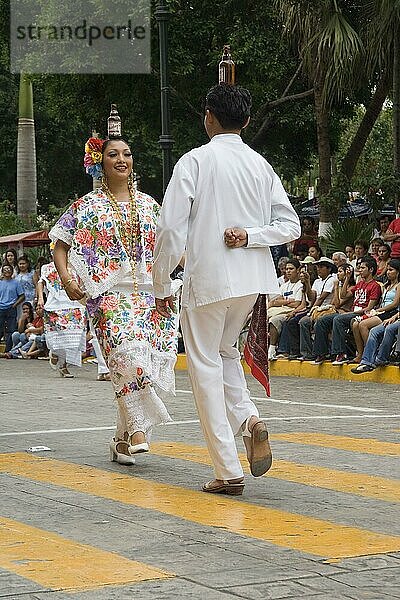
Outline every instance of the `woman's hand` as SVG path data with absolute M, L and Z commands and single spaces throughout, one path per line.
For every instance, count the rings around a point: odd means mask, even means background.
M 67 286 L 63 286 L 68 296 L 71 300 L 76 300 L 78 301 L 84 298 L 85 294 L 79 286 L 77 282 L 73 280 Z
M 42 309 L 44 309 L 44 301 L 43 297 L 39 297 L 37 301 L 37 308 Z

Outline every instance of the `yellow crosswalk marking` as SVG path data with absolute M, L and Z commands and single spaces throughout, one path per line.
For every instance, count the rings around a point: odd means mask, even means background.
M 31 480 L 54 484 L 65 488 L 143 508 L 157 511 L 203 525 L 222 528 L 228 531 L 322 557 L 340 558 L 400 551 L 400 537 L 391 536 L 275 509 L 258 506 L 224 497 L 210 495 L 176 486 L 163 484 L 124 474 L 122 470 L 118 473 L 44 458 L 35 458 L 22 453 L 0 455 L 0 471 L 13 475 L 25 477 Z
M 299 464 L 288 461 L 274 460 L 273 465 L 267 476 L 293 482 L 343 492 L 351 493 L 359 496 L 393 502 L 400 502 L 400 481 L 393 479 L 341 471 L 313 465 Z M 212 465 L 206 448 L 187 445 L 177 442 L 172 443 L 156 443 L 152 445 L 152 453 L 173 458 L 192 461 L 203 464 Z M 245 471 L 249 472 L 247 460 L 244 455 L 240 455 L 241 462 Z
M 307 445 L 327 447 L 356 452 L 385 456 L 400 456 L 400 443 L 388 442 L 383 442 L 379 440 L 371 438 L 355 438 L 343 436 L 338 436 L 330 434 L 312 433 L 305 433 L 298 432 L 294 433 L 285 433 L 273 435 L 271 439 Z
M 117 554 L 75 542 L 60 535 L 17 522 L 13 520 L 0 517 L 0 567 L 53 590 L 66 590 L 70 591 L 98 589 L 108 585 L 119 585 L 148 580 L 169 578 L 173 575 L 160 570 L 126 558 Z

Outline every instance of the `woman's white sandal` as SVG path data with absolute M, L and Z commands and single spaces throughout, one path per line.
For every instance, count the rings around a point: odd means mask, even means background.
M 243 438 L 250 438 L 250 449 L 246 445 L 247 453 L 247 457 L 249 462 L 251 474 L 255 477 L 259 477 L 266 473 L 271 468 L 272 462 L 272 454 L 268 438 L 268 433 L 266 425 L 264 421 L 259 420 L 255 422 L 250 432 L 249 423 L 252 418 L 252 415 L 245 421 L 245 425 L 242 434 Z
M 135 460 L 130 454 L 126 454 L 118 451 L 121 450 L 121 445 L 123 445 L 124 449 L 129 451 L 129 445 L 127 441 L 121 440 L 117 440 L 113 439 L 110 443 L 110 460 L 119 464 L 124 465 L 131 465 L 135 464 Z

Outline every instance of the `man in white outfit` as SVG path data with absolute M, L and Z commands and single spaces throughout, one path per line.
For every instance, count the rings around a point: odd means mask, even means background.
M 290 242 L 298 238 L 301 232 L 299 220 L 289 201 L 279 178 L 265 159 L 245 144 L 239 136 L 250 120 L 251 94 L 243 88 L 221 84 L 211 89 L 206 96 L 205 126 L 210 142 L 185 154 L 177 163 L 165 194 L 157 233 L 153 277 L 157 310 L 166 317 L 174 308 L 170 275 L 186 250 L 186 258 L 182 302 L 181 324 L 187 353 L 188 369 L 196 404 L 208 449 L 214 465 L 215 479 L 203 485 L 203 491 L 239 495 L 244 491 L 243 472 L 238 456 L 234 436 L 241 430 L 245 444 L 252 474 L 259 477 L 270 468 L 272 460 L 266 427 L 249 395 L 238 351 L 235 344 L 259 293 L 277 295 L 279 291 L 276 274 L 269 247 Z

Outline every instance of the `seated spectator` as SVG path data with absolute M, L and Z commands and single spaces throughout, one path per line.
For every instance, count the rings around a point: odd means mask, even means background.
M 378 249 L 377 271 L 376 278 L 380 281 L 386 281 L 386 271 L 387 267 L 390 257 L 391 250 L 389 245 L 383 242 Z
M 391 258 L 400 258 L 400 218 L 395 218 L 389 225 L 383 237 L 384 241 L 391 243 Z M 398 201 L 396 209 L 397 214 L 400 214 L 400 201 Z
M 379 238 L 374 238 L 371 242 L 370 247 L 371 251 L 370 255 L 378 262 L 378 258 L 379 258 L 378 254 L 380 246 L 384 243 L 383 239 Z
M 347 262 L 351 264 L 352 264 L 352 262 L 355 258 L 355 251 L 354 244 L 347 244 L 345 248 L 345 253 L 347 257 L 348 261 Z
M 396 351 L 400 339 L 399 335 L 400 317 L 400 312 L 398 312 L 389 319 L 383 321 L 381 324 L 374 327 L 370 330 L 360 363 L 357 367 L 352 368 L 351 371 L 356 374 L 366 373 L 372 371 L 377 367 L 387 365 L 394 345 L 397 339 Z
M 322 255 L 322 251 L 319 245 L 317 244 L 315 244 L 309 247 L 308 255 L 315 259 L 315 261 L 321 260 L 320 259 Z
M 341 266 L 347 265 L 347 257 L 345 253 L 343 252 L 334 252 L 332 255 L 332 259 L 337 269 L 340 265 Z
M 354 242 L 355 252 L 355 257 L 350 263 L 354 269 L 354 273 L 356 282 L 358 282 L 360 278 L 359 270 L 358 269 L 360 262 L 363 257 L 368 256 L 368 252 L 369 244 L 366 240 L 360 239 Z
M 355 317 L 352 324 L 353 335 L 356 343 L 357 353 L 354 362 L 361 362 L 364 346 L 367 342 L 370 329 L 389 319 L 397 313 L 400 302 L 400 286 L 399 282 L 400 268 L 400 260 L 394 259 L 390 259 L 387 269 L 387 282 L 384 286 L 380 304 L 378 308 L 359 316 Z
M 25 301 L 30 302 L 33 307 L 35 301 L 36 295 L 36 287 L 33 281 L 34 272 L 31 267 L 30 261 L 26 255 L 23 255 L 18 258 L 17 267 L 17 273 L 15 279 L 20 282 L 23 288 L 25 296 Z
M 334 263 L 332 259 L 323 256 L 320 260 L 315 262 L 318 278 L 313 282 L 312 289 L 315 293 L 315 300 L 311 305 L 308 313 L 299 320 L 299 333 L 300 359 L 305 360 L 313 360 L 312 351 L 312 334 L 315 318 L 312 314 L 312 310 L 318 308 L 322 309 L 325 306 L 330 307 L 332 301 L 335 282 L 336 277 L 333 274 Z
M 311 352 L 311 320 L 308 313 L 304 315 L 304 310 L 308 311 L 314 306 L 319 306 L 324 303 L 330 303 L 333 295 L 334 278 L 332 274 L 333 261 L 326 257 L 322 257 L 321 261 L 315 263 L 317 268 L 318 278 L 311 284 L 310 274 L 306 271 L 300 275 L 304 290 L 304 297 L 302 305 L 303 313 L 299 315 L 299 319 L 290 317 L 286 324 L 286 335 L 288 340 L 289 356 L 290 360 L 298 359 L 302 356 L 308 356 Z M 302 323 L 302 333 L 299 325 Z
M 294 257 L 295 258 L 301 262 L 308 256 L 308 246 L 305 244 L 299 244 L 298 246 L 297 244 L 296 252 L 292 252 Z
M 267 312 L 269 332 L 269 351 L 268 356 L 270 360 L 276 359 L 276 348 L 281 330 L 287 314 L 291 312 L 301 304 L 303 286 L 299 276 L 300 264 L 298 260 L 294 258 L 287 261 L 286 268 L 287 281 L 280 286 L 281 295 L 274 298 L 268 303 L 268 308 Z
M 285 282 L 289 279 L 287 279 L 286 270 L 286 265 L 289 260 L 289 258 L 285 256 L 282 256 L 278 261 L 278 269 L 279 273 L 278 282 L 279 286 L 280 286 Z
M 304 248 L 306 248 L 305 252 L 307 256 L 309 247 L 313 245 L 318 244 L 318 233 L 316 227 L 315 220 L 311 217 L 304 217 L 301 224 L 302 228 L 302 232 L 300 237 L 295 241 L 293 245 L 292 252 L 293 256 L 298 257 L 298 255 L 304 251 Z
M 36 358 L 40 353 L 38 350 L 37 338 L 43 335 L 44 331 L 43 310 L 41 307 L 37 307 L 34 318 L 31 323 L 28 323 L 25 333 L 27 341 L 23 344 L 20 343 L 16 346 L 12 348 L 8 354 L 7 358 Z M 36 352 L 32 353 L 34 349 Z
M 21 315 L 18 321 L 18 326 L 17 330 L 12 333 L 12 346 L 13 348 L 17 346 L 19 347 L 27 342 L 28 340 L 26 333 L 26 330 L 29 324 L 31 324 L 34 319 L 33 305 L 29 302 L 24 302 L 21 304 L 22 310 Z
M 349 264 L 339 265 L 337 275 L 334 284 L 334 289 L 332 303 L 337 313 L 345 313 L 350 312 L 353 302 L 353 292 L 355 284 L 353 267 Z M 346 287 L 343 291 L 343 286 L 347 273 L 350 274 Z
M 13 269 L 11 265 L 6 264 L 2 266 L 1 271 L 3 277 L 0 281 L 0 335 L 4 329 L 5 345 L 5 350 L 6 352 L 10 350 L 12 346 L 12 333 L 17 330 L 17 306 L 24 301 L 24 295 L 21 283 L 12 278 L 13 276 Z
M 313 352 L 315 356 L 314 364 L 320 364 L 326 360 L 329 355 L 335 355 L 336 357 L 332 364 L 339 365 L 349 362 L 347 355 L 347 349 L 346 336 L 353 318 L 369 312 L 376 306 L 380 299 L 381 295 L 381 286 L 373 279 L 377 268 L 376 261 L 371 257 L 366 257 L 361 260 L 359 267 L 360 275 L 360 281 L 355 284 L 354 291 L 354 299 L 351 312 L 342 314 L 332 314 L 321 317 L 315 324 L 315 335 L 313 347 Z M 346 294 L 351 275 L 351 272 L 346 272 L 346 276 L 343 284 L 342 293 Z M 329 334 L 332 330 L 332 337 L 331 348 L 329 348 Z

